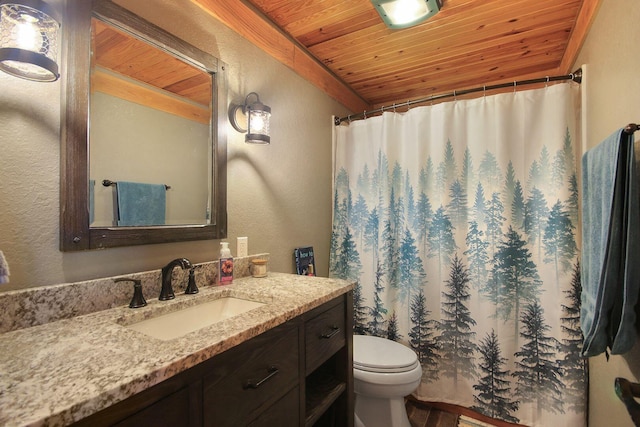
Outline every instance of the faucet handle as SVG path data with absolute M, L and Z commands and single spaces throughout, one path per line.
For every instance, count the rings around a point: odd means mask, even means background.
M 147 303 L 143 295 L 142 290 L 141 280 L 137 279 L 125 278 L 117 278 L 113 280 L 115 282 L 130 281 L 134 283 L 134 294 L 129 305 L 130 308 L 138 308 L 143 307 L 147 305 Z
M 200 291 L 199 290 L 196 284 L 195 277 L 194 273 L 195 267 L 191 267 L 189 271 L 189 276 L 188 283 L 187 287 L 185 291 L 185 294 L 196 294 Z

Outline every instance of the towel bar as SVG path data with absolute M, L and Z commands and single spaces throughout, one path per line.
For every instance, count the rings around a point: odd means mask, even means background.
M 117 184 L 117 182 L 106 179 L 105 178 L 102 182 L 103 186 L 107 187 L 110 186 L 116 186 Z M 171 188 L 171 186 L 164 184 L 166 190 L 172 189 Z
M 620 399 L 625 405 L 636 427 L 640 427 L 640 404 L 635 399 L 636 397 L 640 397 L 640 383 L 633 383 L 623 378 L 619 377 L 615 379 L 615 392 Z
M 625 133 L 630 134 L 632 134 L 638 130 L 640 130 L 640 125 L 638 125 L 634 123 L 629 123 L 624 129 Z

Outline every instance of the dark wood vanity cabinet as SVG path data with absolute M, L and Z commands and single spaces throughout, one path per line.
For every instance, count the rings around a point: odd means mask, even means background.
M 216 357 L 215 363 L 203 378 L 203 415 L 204 427 L 231 427 L 247 425 L 258 415 L 278 402 L 290 391 L 298 386 L 299 378 L 299 357 L 298 350 L 299 330 L 297 322 L 287 322 L 248 341 Z M 297 400 L 286 408 L 293 421 L 281 425 L 285 426 L 297 426 Z
M 156 426 L 222 427 L 229 426 L 273 427 L 318 426 L 352 427 L 354 406 L 352 356 L 352 293 L 350 292 L 297 317 L 130 398 L 80 421 L 77 425 L 95 426 L 102 425 L 131 426 L 151 425 Z
M 299 425 L 312 426 L 353 426 L 353 414 L 354 402 L 353 387 L 352 342 L 353 332 L 352 293 L 343 296 L 303 315 L 304 322 L 304 343 L 301 352 L 304 356 L 304 361 L 301 365 L 301 381 L 304 385 L 304 400 L 301 406 L 305 408 L 304 412 L 305 420 Z

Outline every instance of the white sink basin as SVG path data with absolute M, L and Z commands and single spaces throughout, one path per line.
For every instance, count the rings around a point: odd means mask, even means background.
M 145 320 L 126 326 L 129 329 L 141 332 L 145 334 L 165 341 L 180 337 L 194 331 L 214 324 L 218 322 L 247 312 L 254 309 L 265 305 L 263 303 L 231 297 L 225 297 Z

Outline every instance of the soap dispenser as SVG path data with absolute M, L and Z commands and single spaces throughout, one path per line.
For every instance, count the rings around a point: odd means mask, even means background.
M 230 251 L 228 242 L 220 242 L 221 246 L 220 251 L 219 262 L 219 266 L 218 283 L 222 285 L 228 284 L 232 283 L 233 279 L 233 258 Z
M 229 248 L 229 243 L 227 242 L 220 242 L 221 247 L 220 250 L 220 258 L 228 258 L 232 257 L 231 254 L 231 252 Z

